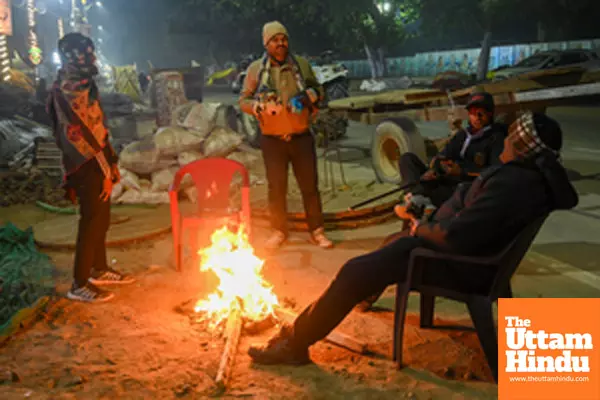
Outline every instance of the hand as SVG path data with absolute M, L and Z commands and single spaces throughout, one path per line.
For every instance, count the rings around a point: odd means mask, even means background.
M 114 164 L 111 169 L 111 173 L 112 181 L 113 185 L 114 185 L 118 184 L 121 180 L 121 175 L 117 164 Z
M 417 230 L 420 224 L 418 220 L 413 220 L 410 229 L 410 236 L 415 237 L 417 232 Z
M 394 209 L 394 211 L 399 218 L 403 220 L 411 220 L 415 218 L 412 215 L 407 212 L 407 207 L 402 205 L 396 205 Z
M 447 175 L 452 176 L 460 176 L 461 172 L 461 169 L 459 165 L 453 161 L 449 160 L 441 161 L 441 165 Z
M 252 110 L 253 114 L 255 117 L 259 117 L 264 108 L 264 106 L 261 102 L 257 101 L 255 101 Z
M 426 171 L 421 177 L 421 180 L 426 181 L 430 181 L 435 180 L 437 179 L 437 175 L 435 171 L 430 169 L 431 170 Z
M 100 195 L 100 199 L 105 202 L 109 200 L 111 196 L 113 186 L 112 177 L 105 177 L 104 181 L 103 182 L 103 189 L 101 194 Z

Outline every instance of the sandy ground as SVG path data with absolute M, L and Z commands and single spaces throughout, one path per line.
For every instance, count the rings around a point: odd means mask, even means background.
M 188 301 L 202 298 L 214 288 L 214 279 L 188 264 L 184 273 L 176 273 L 171 266 L 171 241 L 169 236 L 131 247 L 109 250 L 109 257 L 114 266 L 137 277 L 137 284 L 116 289 L 116 300 L 100 305 L 79 304 L 59 297 L 34 326 L 17 335 L 0 350 L 0 370 L 13 371 L 19 382 L 2 382 L 2 398 L 65 399 L 74 398 L 88 399 L 207 398 L 214 394 L 214 381 L 224 344 L 223 340 L 190 320 L 189 316 L 181 313 L 181 305 Z M 223 398 L 316 399 L 397 399 L 496 398 L 496 386 L 492 384 L 474 333 L 419 329 L 416 315 L 410 315 L 405 341 L 405 356 L 410 368 L 397 372 L 391 360 L 392 312 L 362 314 L 354 312 L 341 326 L 340 330 L 368 343 L 373 354 L 362 356 L 324 342 L 313 346 L 311 354 L 315 364 L 303 367 L 260 367 L 252 365 L 246 351 L 250 344 L 265 341 L 275 330 L 268 331 L 257 337 L 242 336 L 229 389 Z M 296 312 L 312 301 L 324 289 L 339 266 L 346 260 L 377 246 L 378 240 L 345 241 L 334 251 L 319 250 L 307 244 L 305 234 L 295 234 L 291 245 L 266 258 L 265 276 L 283 303 L 296 305 Z M 65 252 L 50 252 L 57 269 L 57 291 L 64 296 L 70 284 L 72 254 Z M 263 239 L 266 232 L 256 229 L 256 241 Z
M 56 266 L 56 285 L 59 296 L 33 326 L 17 335 L 0 349 L 0 399 L 164 399 L 179 398 L 200 399 L 214 397 L 214 381 L 224 344 L 222 339 L 193 322 L 179 310 L 182 304 L 205 296 L 214 288 L 214 278 L 197 272 L 197 266 L 187 264 L 185 273 L 175 273 L 171 264 L 171 237 L 166 236 L 143 244 L 109 250 L 109 258 L 114 267 L 135 275 L 139 281 L 133 285 L 116 289 L 114 302 L 98 305 L 75 303 L 62 298 L 70 285 L 73 254 L 69 252 L 49 252 Z M 393 314 L 388 311 L 364 314 L 354 312 L 340 325 L 339 330 L 367 343 L 372 355 L 359 355 L 325 342 L 318 343 L 310 349 L 314 365 L 302 367 L 262 367 L 252 365 L 246 353 L 250 344 L 267 340 L 274 329 L 255 337 L 244 335 L 240 343 L 229 389 L 223 398 L 287 399 L 490 399 L 497 398 L 497 387 L 493 384 L 475 333 L 450 330 L 421 330 L 418 326 L 418 298 L 412 296 L 404 343 L 406 368 L 398 372 L 391 360 Z M 393 231 L 394 225 L 362 229 L 362 240 L 352 232 L 336 232 L 333 237 L 344 240 L 331 252 L 308 246 L 306 234 L 294 234 L 292 244 L 274 255 L 261 254 L 266 260 L 264 274 L 283 303 L 294 305 L 297 312 L 316 298 L 345 261 L 377 247 L 383 237 Z M 575 290 L 581 296 L 597 296 L 598 291 L 584 290 L 574 280 L 565 285 L 564 278 L 542 275 L 540 265 L 527 261 L 515 281 L 516 290 L 525 296 L 572 297 Z M 365 159 L 345 162 L 352 190 L 336 192 L 322 188 L 325 210 L 338 210 L 368 195 L 372 173 L 365 169 Z M 23 228 L 48 218 L 49 214 L 30 206 L 17 206 L 0 210 L 0 225 L 9 219 Z M 443 300 L 435 306 L 439 324 L 468 323 L 464 308 Z M 254 204 L 264 202 L 265 186 L 253 188 Z M 299 211 L 297 188 L 292 184 L 290 211 Z M 390 288 L 380 303 L 389 308 L 394 291 Z M 257 244 L 267 233 L 255 228 Z M 389 188 L 378 184 L 378 193 Z

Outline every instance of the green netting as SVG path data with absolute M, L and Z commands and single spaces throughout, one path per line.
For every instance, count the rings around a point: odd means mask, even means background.
M 20 310 L 29 308 L 35 304 L 39 304 L 38 300 L 54 293 L 54 282 L 53 278 L 54 266 L 49 257 L 37 250 L 34 240 L 32 228 L 22 231 L 11 223 L 0 227 L 0 333 L 10 326 L 11 318 Z

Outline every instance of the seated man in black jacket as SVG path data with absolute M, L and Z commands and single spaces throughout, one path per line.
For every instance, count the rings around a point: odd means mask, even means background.
M 403 184 L 423 182 L 409 190 L 414 195 L 421 195 L 430 199 L 433 205 L 438 207 L 450 197 L 460 182 L 471 181 L 484 169 L 492 165 L 499 164 L 498 158 L 503 149 L 503 141 L 507 133 L 507 127 L 503 124 L 494 123 L 495 104 L 492 95 L 486 92 L 476 92 L 471 95 L 466 106 L 469 113 L 469 125 L 455 134 L 441 151 L 432 161 L 429 169 L 414 153 L 405 153 L 400 157 L 399 166 Z
M 486 169 L 472 184 L 462 184 L 428 223 L 416 224 L 399 238 L 376 251 L 354 258 L 345 263 L 329 286 L 317 301 L 306 308 L 291 326 L 284 326 L 266 346 L 250 348 L 249 353 L 254 362 L 265 364 L 304 364 L 310 362 L 308 347 L 326 337 L 356 305 L 370 295 L 405 278 L 411 250 L 421 246 L 464 255 L 491 255 L 506 247 L 518 233 L 540 216 L 557 209 L 570 209 L 578 203 L 578 197 L 559 161 L 559 152 L 562 146 L 562 133 L 558 123 L 544 115 L 526 113 L 510 126 L 510 135 L 504 141 L 504 150 L 500 157 L 503 164 Z M 476 291 L 481 283 L 472 279 L 468 272 L 459 266 L 449 266 L 426 275 L 444 280 L 450 286 L 467 284 Z M 489 271 L 491 278 L 495 271 Z

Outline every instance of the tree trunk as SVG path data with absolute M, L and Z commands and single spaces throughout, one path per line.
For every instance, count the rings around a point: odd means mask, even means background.
M 477 71 L 477 80 L 482 81 L 486 79 L 489 65 L 490 54 L 491 48 L 491 32 L 485 32 L 479 57 Z
M 367 60 L 368 60 L 371 71 L 371 78 L 375 80 L 378 76 L 378 69 L 377 60 L 376 60 L 372 51 L 370 47 L 365 43 L 364 46 L 365 52 L 367 56 Z
M 384 77 L 387 76 L 387 64 L 384 49 L 380 47 L 380 48 L 377 49 L 378 61 L 380 68 L 379 73 L 380 71 L 380 77 Z

